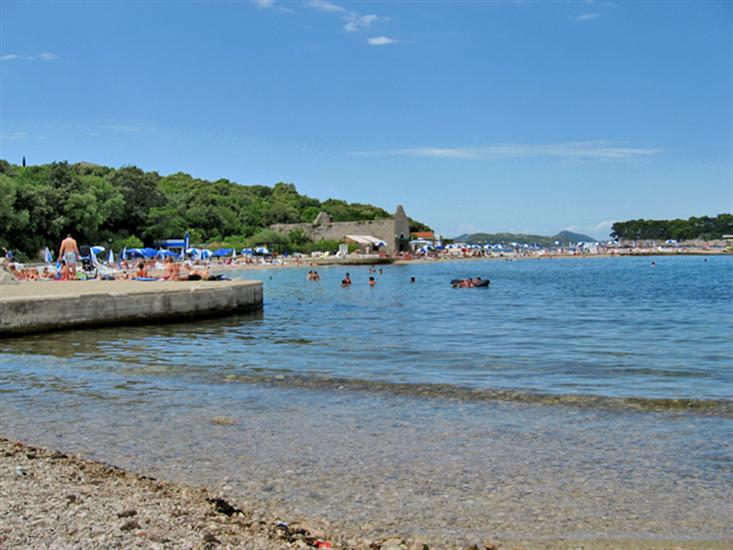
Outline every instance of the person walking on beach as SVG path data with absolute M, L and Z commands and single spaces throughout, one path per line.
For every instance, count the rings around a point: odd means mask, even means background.
M 62 242 L 59 251 L 58 260 L 60 261 L 63 259 L 68 267 L 71 278 L 75 278 L 76 274 L 76 268 L 77 260 L 80 255 L 76 240 L 75 240 L 70 233 L 66 237 Z

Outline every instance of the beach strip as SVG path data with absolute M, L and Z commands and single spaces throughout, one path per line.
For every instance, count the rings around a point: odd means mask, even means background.
M 114 466 L 0 437 L 0 548 L 7 550 L 38 548 L 77 548 L 94 549 L 123 548 L 178 549 L 245 548 L 251 550 L 309 548 L 384 550 L 428 550 L 438 548 L 452 548 L 464 550 L 516 550 L 581 548 L 587 550 L 628 549 L 632 550 L 693 549 L 720 550 L 731 547 L 730 541 L 685 541 L 620 539 L 612 540 L 590 539 L 579 540 L 485 541 L 473 543 L 457 540 L 455 545 L 432 545 L 430 541 L 391 535 L 373 539 L 358 536 L 358 525 L 347 532 L 308 518 L 287 518 L 265 503 L 242 502 L 206 488 L 165 481 L 127 471 Z

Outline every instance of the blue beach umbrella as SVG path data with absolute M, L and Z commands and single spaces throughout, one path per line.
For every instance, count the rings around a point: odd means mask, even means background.
M 122 260 L 127 260 L 127 249 L 125 245 L 120 255 Z
M 251 248 L 244 248 L 241 250 L 241 254 L 248 255 L 252 255 L 253 253 L 253 249 Z
M 43 252 L 44 261 L 49 264 L 53 262 L 53 258 L 49 248 L 47 247 L 46 246 Z
M 164 258 L 169 257 L 177 259 L 179 258 L 178 254 L 175 253 L 169 250 L 164 249 L 160 249 L 156 255 L 156 257 L 159 257 Z
M 114 254 L 112 249 L 110 248 L 107 259 L 107 263 L 111 265 L 114 264 Z
M 130 257 L 137 258 L 135 257 L 144 258 L 154 258 L 158 252 L 156 250 L 149 248 L 134 248 L 127 251 L 127 252 Z

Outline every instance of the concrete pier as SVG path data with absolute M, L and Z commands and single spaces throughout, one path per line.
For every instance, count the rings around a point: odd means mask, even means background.
M 202 319 L 262 309 L 263 295 L 262 283 L 258 281 L 196 281 L 188 282 L 146 281 L 114 281 L 29 282 L 12 285 L 0 285 L 0 337 L 13 336 L 72 328 L 120 324 L 131 324 Z

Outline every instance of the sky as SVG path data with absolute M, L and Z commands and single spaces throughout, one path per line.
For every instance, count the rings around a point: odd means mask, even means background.
M 29 164 L 87 161 L 112 166 L 133 165 L 165 175 L 182 171 L 204 179 L 225 178 L 243 184 L 295 183 L 300 192 L 323 200 L 330 197 L 378 205 L 391 212 L 402 203 L 408 214 L 447 236 L 479 231 L 508 231 L 552 235 L 564 228 L 606 238 L 613 222 L 637 218 L 684 218 L 733 211 L 732 2 L 657 2 L 403 1 L 356 2 L 316 0 L 196 1 L 0 1 L 0 157 L 19 165 L 24 155 Z

